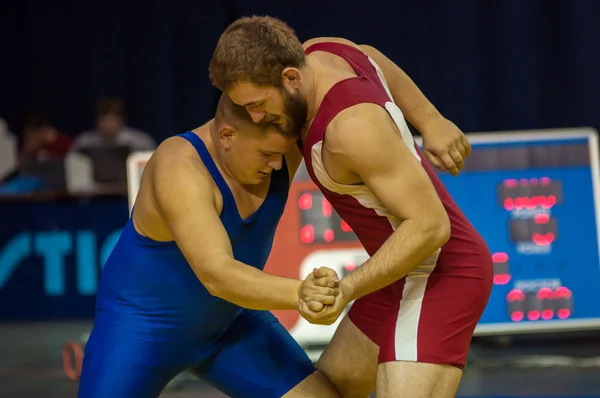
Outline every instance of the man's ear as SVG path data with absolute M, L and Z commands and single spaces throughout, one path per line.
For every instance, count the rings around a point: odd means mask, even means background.
M 233 141 L 237 138 L 238 133 L 234 126 L 228 124 L 224 124 L 220 126 L 219 135 L 219 140 L 224 149 L 230 149 L 233 144 Z
M 282 70 L 282 79 L 283 85 L 293 89 L 299 89 L 301 84 L 301 76 L 300 72 L 297 68 L 289 67 Z

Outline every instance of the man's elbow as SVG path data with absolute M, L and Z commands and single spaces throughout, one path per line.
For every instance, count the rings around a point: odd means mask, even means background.
M 196 276 L 197 276 L 200 282 L 208 292 L 210 294 L 215 297 L 221 298 L 225 294 L 226 282 L 220 276 L 221 274 L 216 270 L 225 268 L 213 267 L 209 270 L 201 270 L 195 269 Z M 213 272 L 213 268 L 216 272 Z
M 451 233 L 451 225 L 447 212 L 443 211 L 438 213 L 436 217 L 432 217 L 426 224 L 425 222 L 426 228 L 425 228 L 428 241 L 437 248 L 442 246 L 450 239 Z
M 211 296 L 219 298 L 222 298 L 223 292 L 223 287 L 216 278 L 210 277 L 206 277 L 201 279 L 202 284 Z

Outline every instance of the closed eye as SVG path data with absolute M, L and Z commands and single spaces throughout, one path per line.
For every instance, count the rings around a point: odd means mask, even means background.
M 245 106 L 247 110 L 255 110 L 263 105 L 264 105 L 264 101 L 259 101 L 261 102 L 250 103 L 245 105 Z

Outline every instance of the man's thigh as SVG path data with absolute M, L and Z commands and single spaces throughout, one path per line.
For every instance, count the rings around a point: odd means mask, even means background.
M 377 397 L 394 397 L 398 394 L 409 398 L 432 397 L 453 397 L 460 381 L 474 330 L 486 306 L 491 288 L 485 278 L 470 278 L 460 275 L 450 275 L 435 272 L 427 276 L 421 274 L 409 275 L 402 286 L 397 286 L 396 294 L 398 305 L 382 328 L 377 381 Z
M 151 398 L 158 397 L 170 380 L 189 366 L 191 358 L 186 358 L 189 348 L 175 341 L 171 344 L 149 340 L 127 329 L 112 325 L 99 325 L 94 327 L 85 348 L 82 372 L 78 393 L 78 398 L 102 398 L 106 397 L 123 398 L 137 397 L 142 398 Z
M 270 312 L 245 310 L 234 322 L 224 337 L 219 343 L 220 347 L 215 356 L 190 370 L 193 374 L 209 383 L 232 398 L 302 398 L 334 398 L 338 396 L 334 389 L 325 377 L 319 374 L 307 355 L 289 333 Z
M 397 304 L 382 328 L 380 344 L 379 363 L 399 361 L 416 362 L 454 366 L 460 369 L 464 368 L 471 340 L 476 326 L 486 306 L 490 294 L 488 284 L 474 278 L 466 278 L 461 276 L 433 273 L 424 279 L 420 274 L 411 279 L 410 273 L 402 286 L 398 285 L 396 300 Z

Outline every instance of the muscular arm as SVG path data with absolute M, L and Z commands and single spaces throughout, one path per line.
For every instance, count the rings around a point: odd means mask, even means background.
M 408 121 L 421 132 L 426 131 L 426 124 L 433 120 L 443 117 L 434 106 L 425 96 L 408 75 L 392 61 L 375 48 L 367 45 L 359 45 L 360 49 L 368 55 L 380 67 L 395 102 L 402 111 Z
M 198 278 L 211 294 L 245 308 L 262 310 L 285 309 L 296 309 L 298 304 L 298 291 L 301 281 L 268 274 L 234 259 L 229 238 L 222 224 L 215 206 L 212 183 L 208 174 L 199 161 L 181 156 L 180 152 L 170 151 L 166 146 L 161 153 L 157 153 L 153 173 L 154 196 L 160 213 L 169 228 L 174 239 Z
M 341 290 L 353 300 L 380 289 L 405 276 L 449 239 L 450 231 L 450 223 L 444 208 L 428 176 L 422 166 L 402 140 L 396 127 L 384 109 L 373 104 L 360 104 L 344 111 L 335 118 L 327 130 L 326 149 L 331 152 L 335 162 L 348 171 L 358 176 L 388 210 L 402 222 L 397 229 L 368 261 L 342 281 L 340 286 Z

